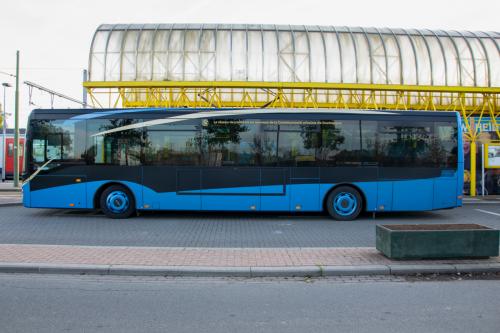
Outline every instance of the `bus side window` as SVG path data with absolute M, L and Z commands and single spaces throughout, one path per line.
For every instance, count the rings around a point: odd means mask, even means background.
M 457 126 L 452 124 L 442 123 L 435 123 L 435 142 L 433 148 L 434 159 L 436 160 L 440 167 L 445 168 L 455 168 L 458 160 L 458 151 L 457 130 Z
M 87 143 L 85 156 L 88 164 L 105 164 L 129 166 L 136 166 L 141 164 L 141 158 L 142 150 L 141 143 L 143 139 L 143 132 L 142 128 L 137 129 L 125 130 L 112 133 L 96 135 L 101 132 L 141 122 L 139 119 L 93 119 L 87 121 Z
M 280 166 L 291 166 L 295 167 L 306 166 L 315 166 L 317 162 L 317 157 L 319 157 L 321 134 L 319 125 L 305 125 L 286 124 L 282 125 L 278 125 L 278 157 Z
M 322 124 L 321 153 L 322 165 L 329 166 L 353 166 L 361 164 L 361 132 L 360 134 L 361 124 L 359 120 L 338 120 L 334 121 L 323 121 Z
M 364 165 L 372 165 L 370 166 L 378 165 L 377 154 L 377 121 L 367 121 L 363 120 L 361 123 L 362 130 L 361 137 L 362 135 L 361 150 L 361 160 Z
M 32 154 L 35 161 L 41 162 L 52 159 L 57 160 L 73 160 L 79 156 L 79 155 L 75 153 L 75 125 L 79 121 L 65 120 L 34 120 L 31 124 L 31 131 L 33 139 Z M 21 148 L 20 156 L 22 156 L 22 148 Z M 80 122 L 80 124 L 84 124 L 84 122 Z
M 401 123 L 388 121 L 378 123 L 379 127 L 377 142 L 378 146 L 378 156 L 382 166 L 397 167 L 426 167 L 435 166 L 436 162 L 432 157 L 433 137 L 433 123 Z
M 222 120 L 209 120 L 204 123 L 201 140 L 204 152 L 204 163 L 209 166 L 252 166 L 259 165 L 260 150 L 261 146 L 259 129 L 258 125 L 252 124 L 249 119 L 248 123 L 240 119 L 226 119 Z
M 146 129 L 144 143 L 144 155 L 145 163 L 149 165 L 165 165 L 188 166 L 200 165 L 200 158 L 199 135 L 197 130 L 186 128 L 189 126 L 183 125 L 174 125 L 176 124 L 156 129 L 154 126 Z
M 62 159 L 62 133 L 56 133 L 52 134 L 52 133 L 47 135 L 47 139 L 46 154 L 48 160 L 55 159 Z

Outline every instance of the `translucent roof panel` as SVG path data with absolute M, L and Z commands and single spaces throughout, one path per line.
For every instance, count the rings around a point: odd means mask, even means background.
M 221 81 L 310 82 L 460 86 L 500 87 L 500 32 L 468 32 L 432 30 L 418 30 L 306 26 L 187 24 L 118 24 L 99 26 L 93 37 L 89 58 L 89 81 Z

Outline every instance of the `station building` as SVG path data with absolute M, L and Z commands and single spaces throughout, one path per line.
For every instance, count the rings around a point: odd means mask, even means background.
M 499 117 L 500 113 L 500 32 L 484 32 L 319 26 L 233 25 L 218 24 L 105 24 L 98 27 L 92 39 L 89 56 L 88 77 L 84 84 L 94 107 L 230 107 L 367 109 L 414 110 L 433 112 L 456 110 L 462 115 L 466 155 L 465 192 L 474 195 L 484 190 L 489 194 L 500 194 L 500 169 L 490 164 L 483 171 L 483 160 L 489 156 L 485 149 L 500 153 Z

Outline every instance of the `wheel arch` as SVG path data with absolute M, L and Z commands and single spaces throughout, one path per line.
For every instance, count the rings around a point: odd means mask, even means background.
M 127 189 L 131 194 L 135 202 L 137 203 L 137 200 L 134 193 L 130 187 L 123 183 L 116 181 L 110 181 L 112 182 L 107 182 L 101 185 L 96 191 L 93 198 L 93 208 L 96 209 L 100 209 L 100 198 L 102 194 L 105 190 L 111 186 L 116 185 L 121 186 Z
M 327 212 L 327 203 L 328 197 L 332 191 L 341 186 L 351 187 L 352 188 L 356 190 L 360 195 L 362 199 L 362 212 L 366 211 L 366 209 L 367 201 L 366 196 L 362 189 L 358 186 L 351 183 L 340 183 L 331 187 L 325 194 L 322 201 L 322 211 Z

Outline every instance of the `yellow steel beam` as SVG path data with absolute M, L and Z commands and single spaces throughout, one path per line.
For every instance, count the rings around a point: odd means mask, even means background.
M 344 90 L 340 91 L 330 90 L 297 89 L 293 90 L 277 89 L 242 89 L 236 93 L 234 89 L 222 88 L 207 89 L 203 88 L 117 88 L 110 95 L 109 91 L 98 88 L 88 88 L 92 103 L 97 106 L 103 106 L 101 95 L 107 98 L 109 107 L 246 107 L 333 108 L 366 109 L 392 109 L 442 111 L 463 111 L 478 113 L 487 103 L 487 109 L 496 114 L 500 113 L 499 106 L 500 94 L 468 93 L 445 93 L 402 91 L 376 91 Z M 116 97 L 111 101 L 111 95 Z
M 471 161 L 470 168 L 470 196 L 475 198 L 476 194 L 476 142 L 477 141 L 473 140 L 470 143 L 470 157 Z
M 89 81 L 82 83 L 85 88 L 166 88 L 170 87 L 175 88 L 237 88 L 276 89 L 294 89 L 339 90 L 357 90 L 380 91 L 401 91 L 430 92 L 483 93 L 500 94 L 500 87 L 476 87 L 454 86 L 405 85 L 373 84 L 335 83 L 311 82 L 268 82 L 246 81 Z

